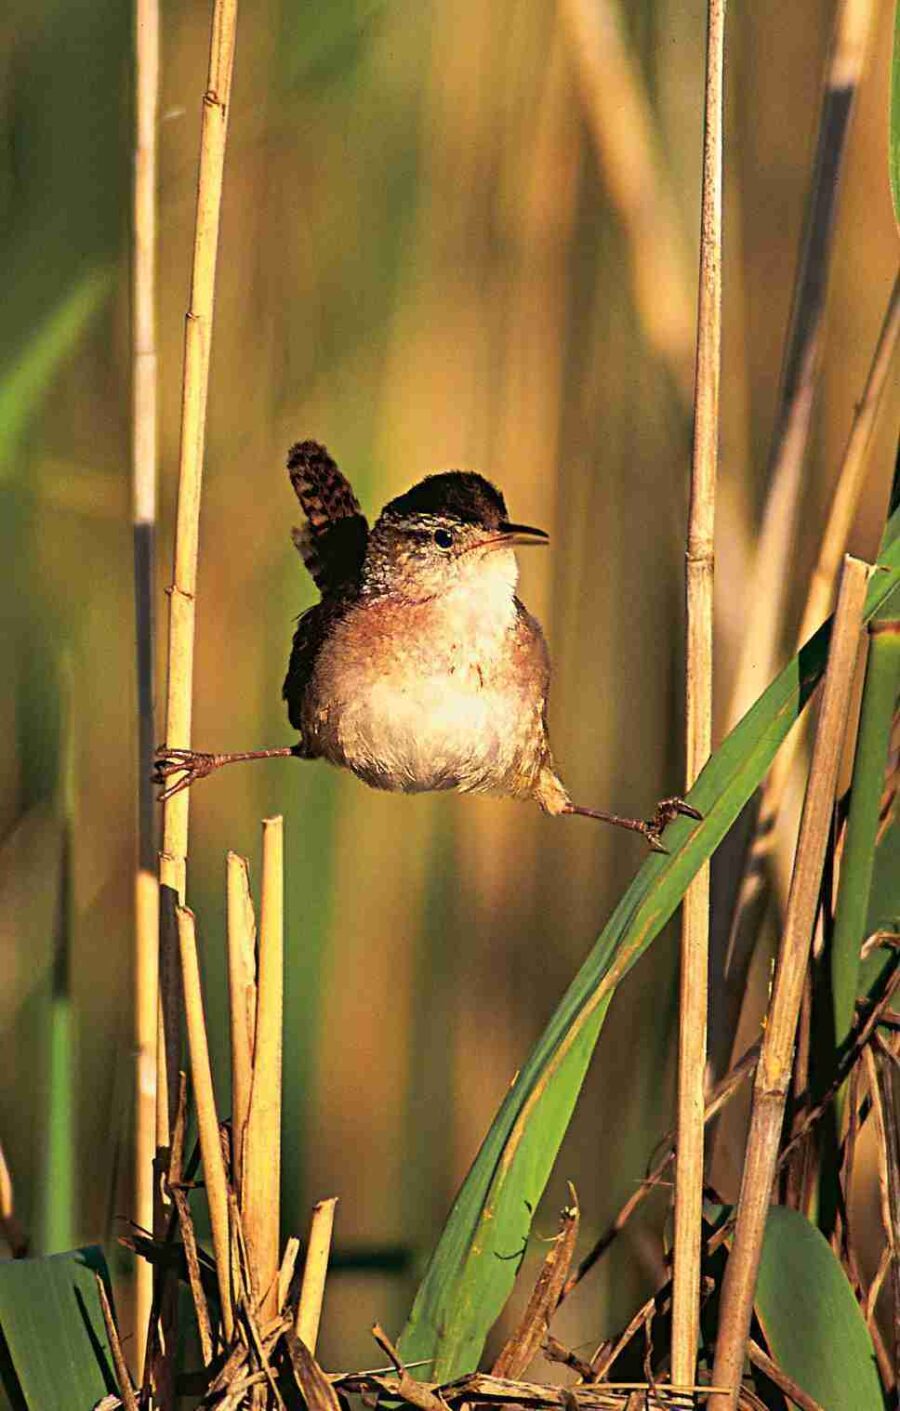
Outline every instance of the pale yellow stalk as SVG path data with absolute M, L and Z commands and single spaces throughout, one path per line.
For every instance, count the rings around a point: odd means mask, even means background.
M 203 101 L 191 290 L 185 325 L 178 497 L 173 579 L 169 592 L 169 636 L 165 743 L 167 748 L 189 748 L 191 739 L 193 666 L 200 501 L 205 438 L 205 421 L 214 302 L 214 290 L 225 151 L 235 44 L 237 0 L 214 0 L 207 81 Z M 163 849 L 160 861 L 160 881 L 185 900 L 190 790 L 185 790 L 166 801 L 163 813 Z M 157 1130 L 163 1132 L 167 1123 L 158 1061 Z
M 242 1216 L 254 1294 L 262 1321 L 277 1315 L 279 1255 L 283 990 L 283 819 L 279 817 L 263 820 L 263 859 L 254 1062 L 251 1094 L 243 1149 Z
M 233 1328 L 233 1319 L 230 1275 L 230 1255 L 227 1181 L 220 1137 L 205 1022 L 196 943 L 194 915 L 187 908 L 178 907 L 178 931 L 184 994 L 185 1015 L 201 1156 L 225 1335 L 229 1341 Z
M 315 1353 L 321 1316 L 337 1198 L 332 1197 L 319 1201 L 313 1208 L 301 1289 L 295 1320 L 295 1332 L 311 1352 Z
M 151 779 L 152 751 L 155 740 L 153 713 L 153 581 L 157 464 L 156 244 L 157 213 L 157 135 L 160 29 L 158 0 L 135 0 L 135 126 L 132 251 L 132 511 L 134 530 L 138 737 L 138 853 L 135 881 L 135 1087 L 134 1218 L 146 1231 L 153 1228 L 153 1160 L 156 1143 L 156 1066 L 158 966 L 158 888 L 155 873 L 155 829 Z M 142 1376 L 141 1361 L 152 1302 L 153 1270 L 149 1262 L 138 1258 L 135 1270 L 134 1346 L 138 1381 Z
M 229 1001 L 231 1040 L 232 1108 L 232 1171 L 236 1194 L 240 1198 L 242 1186 L 243 1151 L 252 1085 L 257 998 L 255 945 L 256 927 L 250 890 L 248 862 L 230 851 L 227 857 L 227 922 Z
M 718 454 L 719 396 L 721 354 L 723 115 L 725 0 L 709 0 L 706 67 L 700 258 L 693 451 L 686 561 L 687 642 L 686 647 L 686 768 L 688 789 L 692 786 L 711 753 L 713 678 L 713 600 L 715 497 Z M 706 1052 L 709 945 L 709 864 L 703 865 L 684 897 L 682 930 L 676 1159 L 672 1350 L 672 1380 L 675 1387 L 694 1384 L 699 1335 L 701 1233 L 704 1162 L 704 1080 Z

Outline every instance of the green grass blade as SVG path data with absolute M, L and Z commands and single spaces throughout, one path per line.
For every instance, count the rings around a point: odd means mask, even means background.
M 831 972 L 836 1046 L 842 1045 L 851 1026 L 859 987 L 860 947 L 866 935 L 866 924 L 876 856 L 876 842 L 885 765 L 900 681 L 900 636 L 887 632 L 875 632 L 870 645 L 854 765 L 850 805 L 831 952 Z
M 100 1274 L 109 1289 L 108 1271 L 100 1248 L 91 1247 L 43 1258 L 0 1263 L 0 1387 L 14 1411 L 90 1411 L 102 1397 L 116 1390 L 111 1354 L 94 1275 Z
M 532 1219 L 567 1127 L 588 1062 L 614 989 L 672 916 L 697 869 L 713 853 L 764 776 L 778 748 L 820 678 L 826 662 L 831 622 L 814 635 L 716 751 L 691 791 L 690 800 L 704 815 L 700 823 L 680 818 L 666 833 L 669 855 L 649 855 L 620 902 L 508 1092 L 457 1197 L 419 1289 L 399 1346 L 405 1360 L 428 1359 L 437 1380 L 464 1374 L 476 1367 L 488 1332 L 509 1295 Z M 872 575 L 865 616 L 870 619 L 900 585 L 900 510 L 890 519 L 879 572 Z
M 0 375 L 0 479 L 9 474 L 14 466 L 14 455 L 19 439 L 61 363 L 74 348 L 93 314 L 98 310 L 112 283 L 110 269 L 92 271 L 80 277 L 34 334 L 15 362 L 3 369 Z
M 871 1339 L 864 1319 L 843 1270 L 824 1236 L 800 1212 L 784 1207 L 773 1207 L 769 1212 L 755 1298 L 756 1311 L 775 1361 L 826 1411 L 880 1411 L 884 1404 Z
M 892 63 L 889 131 L 889 174 L 895 218 L 900 226 L 900 2 L 895 9 L 895 18 Z

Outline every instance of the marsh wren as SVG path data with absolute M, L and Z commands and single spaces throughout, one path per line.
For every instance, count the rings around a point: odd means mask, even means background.
M 373 788 L 413 793 L 451 789 L 535 800 L 549 815 L 580 814 L 641 833 L 653 849 L 663 851 L 662 830 L 677 815 L 701 816 L 679 798 L 663 800 L 649 820 L 630 818 L 574 804 L 556 772 L 548 736 L 549 655 L 541 628 L 516 595 L 516 548 L 547 543 L 546 532 L 509 521 L 503 494 L 481 475 L 457 470 L 429 476 L 386 505 L 370 530 L 351 486 L 322 445 L 309 440 L 291 447 L 287 470 L 307 523 L 293 538 L 322 598 L 299 619 L 283 689 L 290 721 L 301 737 L 295 746 L 222 755 L 174 749 L 158 751 L 155 773 L 165 799 L 227 763 L 278 756 L 325 760 L 348 769 Z

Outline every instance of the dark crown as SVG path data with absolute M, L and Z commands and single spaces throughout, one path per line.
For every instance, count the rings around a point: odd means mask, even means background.
M 462 471 L 449 471 L 428 476 L 405 493 L 386 504 L 382 513 L 393 519 L 405 519 L 422 515 L 453 518 L 465 522 L 495 527 L 508 516 L 503 493 L 478 473 Z

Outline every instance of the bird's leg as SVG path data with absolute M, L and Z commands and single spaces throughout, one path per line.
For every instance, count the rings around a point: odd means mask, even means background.
M 154 782 L 164 786 L 158 796 L 160 802 L 164 802 L 195 782 L 227 764 L 256 759 L 293 756 L 302 757 L 302 746 L 291 746 L 251 751 L 223 753 L 210 753 L 161 746 L 155 751 Z M 173 784 L 165 782 L 174 778 Z
M 677 796 L 660 801 L 652 817 L 644 820 L 623 817 L 616 814 L 577 805 L 570 803 L 562 809 L 563 813 L 586 816 L 640 833 L 645 837 L 652 851 L 667 853 L 662 840 L 662 834 L 666 826 L 681 814 L 698 820 L 703 817 L 698 810 Z

